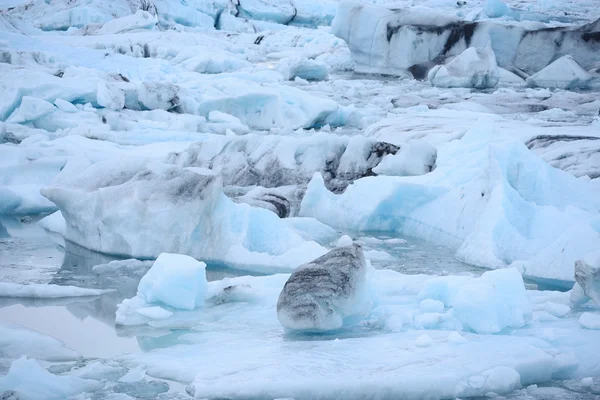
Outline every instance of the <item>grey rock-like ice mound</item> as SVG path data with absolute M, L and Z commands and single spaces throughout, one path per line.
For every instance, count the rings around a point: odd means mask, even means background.
M 277 305 L 277 313 L 279 320 L 284 327 L 290 330 L 315 332 L 339 329 L 355 317 L 359 317 L 368 313 L 372 307 L 372 303 L 368 293 L 367 282 L 367 265 L 361 247 L 355 244 L 350 246 L 336 248 L 311 262 L 297 268 L 287 281 L 279 297 Z
M 575 279 L 585 295 L 590 298 L 600 306 L 600 251 L 589 254 L 583 259 L 576 262 L 575 267 Z

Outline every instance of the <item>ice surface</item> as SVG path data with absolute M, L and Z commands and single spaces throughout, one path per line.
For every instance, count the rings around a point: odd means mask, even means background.
M 575 279 L 584 294 L 593 300 L 596 304 L 600 305 L 600 252 L 596 251 L 589 254 L 583 259 L 576 262 L 575 267 Z
M 346 245 L 335 249 L 311 262 L 297 268 L 292 274 L 283 288 L 277 303 L 277 315 L 281 323 L 285 328 L 296 331 L 328 331 L 338 329 L 347 324 L 350 319 L 368 315 L 372 306 L 372 301 L 369 297 L 369 292 L 367 278 L 367 266 L 360 245 Z
M 5 323 L 0 334 L 0 374 L 7 374 L 11 362 L 21 355 L 38 358 L 56 378 L 94 379 L 94 387 L 73 392 L 73 398 L 181 400 L 191 394 L 198 398 L 441 398 L 495 396 L 504 399 L 532 400 L 593 398 L 600 392 L 597 383 L 580 380 L 600 375 L 597 308 L 578 283 L 571 292 L 537 291 L 535 287 L 569 289 L 575 263 L 599 248 L 600 135 L 598 129 L 598 21 L 595 1 L 471 0 L 379 0 L 364 4 L 335 1 L 208 0 L 182 1 L 35 0 L 7 10 L 12 0 L 0 2 L 0 214 L 0 261 L 0 281 L 27 285 L 45 282 L 94 290 L 117 289 L 101 296 L 56 299 L 2 298 L 1 319 L 51 336 L 60 341 Z M 283 328 L 277 316 L 277 300 L 290 274 L 242 277 L 232 267 L 266 273 L 288 271 L 325 253 L 343 235 L 363 246 L 368 271 L 370 308 L 331 332 L 299 332 Z M 207 262 L 207 282 L 201 308 L 183 309 L 137 296 L 138 283 L 162 251 L 186 254 Z M 432 67 L 438 71 L 489 45 L 495 54 L 500 82 L 492 89 L 434 87 L 426 78 Z M 583 91 L 526 87 L 525 79 L 567 54 L 593 77 Z M 45 187 L 61 198 L 63 210 L 41 220 L 42 227 L 68 238 L 57 248 L 34 221 L 58 207 L 38 192 Z M 196 282 L 188 279 L 159 285 L 168 301 L 190 299 L 175 288 Z M 511 266 L 528 276 L 549 278 L 523 284 L 513 268 L 491 277 L 473 264 L 495 268 Z M 151 260 L 118 260 L 77 247 L 70 239 L 102 251 Z M 355 74 L 353 70 L 411 76 L 417 79 Z M 329 23 L 338 12 L 333 28 L 314 26 Z M 484 116 L 494 122 L 473 125 Z
M 328 78 L 328 68 L 326 64 L 322 62 L 305 58 L 285 58 L 280 60 L 276 67 L 276 68 L 283 76 L 287 80 L 292 80 L 297 77 L 303 79 L 316 81 L 325 80 Z
M 430 70 L 428 77 L 429 81 L 435 86 L 442 87 L 467 87 L 479 89 L 493 88 L 498 84 L 500 77 L 495 55 L 491 47 L 479 48 L 470 47 L 446 64 L 437 66 Z
M 49 336 L 16 325 L 4 323 L 0 323 L 0 353 L 2 357 L 11 358 L 16 359 L 24 355 L 29 357 L 47 361 L 67 361 L 79 359 L 79 354 L 73 350 L 69 348 L 63 343 Z
M 71 286 L 65 286 L 49 284 L 26 284 L 26 285 L 9 282 L 0 282 L 0 297 L 25 298 L 59 298 L 70 297 L 93 296 L 98 296 L 111 291 L 109 290 L 83 288 Z
M 586 312 L 580 316 L 579 322 L 582 327 L 587 329 L 596 330 L 600 330 L 600 313 L 596 313 Z
M 493 18 L 497 18 L 505 15 L 510 13 L 510 8 L 501 0 L 485 0 L 484 11 L 487 16 Z
M 95 389 L 99 388 L 99 383 L 96 381 L 67 376 L 59 376 L 52 374 L 44 369 L 33 359 L 28 359 L 23 357 L 12 362 L 10 369 L 7 375 L 0 377 L 0 392 L 11 390 L 15 391 L 21 398 L 29 400 L 61 400 L 71 396 Z
M 29 96 L 23 96 L 19 107 L 11 114 L 7 120 L 7 122 L 16 123 L 30 122 L 43 116 L 52 113 L 55 109 L 54 105 L 41 99 Z
M 587 87 L 593 76 L 582 68 L 572 56 L 563 56 L 535 74 L 526 79 L 528 86 L 566 89 L 574 89 Z
M 437 150 L 430 144 L 423 140 L 411 140 L 406 143 L 406 145 L 402 146 L 399 152 L 393 155 L 387 155 L 372 171 L 379 175 L 400 176 L 408 176 L 421 175 L 430 172 L 434 169 L 437 155 Z
M 517 269 L 511 268 L 509 269 L 486 272 L 480 278 L 456 277 L 437 277 L 425 282 L 424 287 L 418 296 L 426 301 L 435 301 L 443 303 L 439 309 L 435 310 L 431 307 L 421 308 L 421 312 L 443 312 L 444 305 L 453 309 L 452 315 L 458 319 L 465 329 L 472 330 L 478 333 L 496 333 L 507 327 L 520 328 L 531 318 L 531 307 L 526 296 L 522 278 Z
M 450 305 L 453 307 L 455 317 L 459 319 L 465 328 L 473 330 L 478 333 L 497 333 L 506 327 L 519 328 L 523 326 L 532 315 L 521 276 L 515 268 L 509 269 L 486 272 L 481 277 L 468 282 L 459 288 L 455 297 Z
M 206 264 L 184 255 L 161 253 L 150 269 L 141 280 L 138 287 L 138 296 L 142 296 L 147 303 L 157 303 L 176 308 L 190 310 L 203 305 L 207 283 L 205 270 Z
M 599 207 L 594 188 L 561 171 L 552 168 L 534 155 L 521 143 L 501 139 L 494 135 L 494 123 L 481 121 L 459 140 L 446 144 L 438 149 L 435 171 L 420 177 L 368 177 L 355 182 L 342 195 L 335 195 L 324 189 L 321 176 L 316 175 L 309 185 L 301 206 L 301 215 L 314 217 L 332 226 L 353 231 L 393 231 L 455 246 L 458 258 L 472 264 L 495 268 L 515 265 L 527 276 L 573 281 L 573 266 L 580 255 L 592 251 L 598 246 L 600 235 L 593 221 L 597 218 Z M 564 221 L 560 228 L 547 222 L 560 220 Z M 345 218 L 349 213 L 353 215 L 352 219 Z

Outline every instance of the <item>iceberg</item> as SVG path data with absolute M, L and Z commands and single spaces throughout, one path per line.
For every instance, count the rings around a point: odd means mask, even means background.
M 592 80 L 593 76 L 580 66 L 574 58 L 568 55 L 560 58 L 528 78 L 526 81 L 529 86 L 536 87 L 567 89 L 586 88 Z
M 297 57 L 295 58 L 284 58 L 279 61 L 275 68 L 281 73 L 286 80 L 292 80 L 297 77 L 303 79 L 311 81 L 319 81 L 328 79 L 329 74 L 327 65 L 320 61 Z
M 34 359 L 29 359 L 22 357 L 12 362 L 8 374 L 0 378 L 0 393 L 7 391 L 14 391 L 21 398 L 32 400 L 59 400 L 88 391 L 97 390 L 100 385 L 97 381 L 68 376 L 61 376 L 55 375 L 42 368 Z
M 510 24 L 490 20 L 470 21 L 440 10 L 412 7 L 403 7 L 392 4 L 374 4 L 343 0 L 332 23 L 332 33 L 347 42 L 358 72 L 397 75 L 413 75 L 420 70 L 426 70 L 452 56 L 457 56 L 470 47 L 484 47 L 489 43 L 495 54 L 498 66 L 510 70 L 517 69 L 531 75 L 539 71 L 561 56 L 570 55 L 585 68 L 592 68 L 595 62 L 600 61 L 598 38 L 598 21 L 584 25 L 558 27 L 539 25 L 530 28 L 524 24 Z M 499 0 L 487 3 L 488 11 L 495 15 L 502 12 Z
M 444 144 L 438 150 L 435 170 L 428 174 L 415 177 L 369 177 L 357 180 L 342 194 L 337 195 L 327 191 L 319 174 L 315 174 L 301 203 L 300 215 L 313 217 L 331 226 L 352 231 L 390 231 L 418 237 L 457 248 L 457 257 L 465 262 L 491 268 L 515 266 L 526 276 L 573 282 L 573 267 L 581 255 L 595 250 L 600 243 L 600 233 L 597 228 L 600 206 L 595 189 L 590 185 L 562 171 L 554 169 L 537 157 L 521 143 L 495 134 L 493 123 L 481 121 L 459 140 Z
M 293 268 L 325 253 L 325 249 L 313 241 L 306 241 L 276 215 L 267 210 L 234 203 L 222 193 L 220 180 L 213 174 L 204 175 L 202 170 L 181 167 L 141 158 L 117 159 L 96 162 L 76 175 L 63 177 L 52 185 L 42 189 L 42 194 L 56 204 L 65 219 L 65 239 L 86 248 L 104 253 L 142 259 L 154 259 L 164 252 L 188 255 L 198 259 L 228 263 L 233 267 L 267 271 Z
M 203 305 L 207 283 L 205 271 L 206 265 L 188 256 L 175 254 L 161 253 L 150 269 L 141 279 L 138 288 L 138 295 L 142 296 L 149 303 L 160 303 L 174 308 L 190 310 Z
M 305 331 L 309 332 L 334 330 L 342 327 L 350 318 L 368 315 L 372 307 L 372 302 L 369 296 L 367 277 L 367 265 L 361 248 L 358 244 L 335 248 L 319 258 L 297 268 L 288 279 L 279 296 L 277 304 L 277 314 L 280 322 L 285 328 L 295 331 Z
M 491 47 L 479 48 L 470 47 L 447 63 L 443 65 L 437 66 L 430 70 L 428 77 L 429 81 L 435 86 L 448 88 L 455 87 L 466 87 L 478 89 L 494 88 L 500 80 L 500 76 L 495 56 Z

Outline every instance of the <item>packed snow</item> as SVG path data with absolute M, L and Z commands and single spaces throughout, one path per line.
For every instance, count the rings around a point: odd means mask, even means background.
M 600 99 L 600 15 L 596 1 L 516 0 L 186 0 L 0 0 L 0 399 L 184 399 L 467 398 L 592 400 L 600 396 Z

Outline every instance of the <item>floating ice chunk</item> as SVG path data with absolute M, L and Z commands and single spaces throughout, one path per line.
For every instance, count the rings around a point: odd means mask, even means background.
M 446 64 L 434 67 L 428 74 L 429 81 L 435 86 L 449 88 L 460 87 L 464 87 L 480 89 L 493 88 L 498 84 L 500 77 L 495 55 L 491 47 L 480 48 L 470 47 Z
M 111 290 L 95 289 L 81 288 L 73 286 L 65 286 L 50 284 L 22 284 L 7 282 L 0 282 L 0 297 L 23 298 L 65 298 L 69 297 L 98 296 L 113 291 Z
M 574 286 L 570 292 L 569 299 L 571 303 L 576 304 L 582 304 L 590 300 L 590 299 L 585 293 L 583 289 L 579 284 L 578 282 L 575 282 Z
M 568 55 L 560 58 L 540 71 L 529 77 L 526 81 L 529 86 L 536 87 L 570 89 L 583 88 L 587 87 L 593 76 L 582 68 L 573 57 Z
M 585 312 L 579 317 L 579 322 L 581 326 L 587 329 L 600 330 L 600 313 Z
M 125 104 L 125 94 L 123 90 L 113 84 L 108 83 L 104 81 L 99 81 L 98 83 L 97 100 L 98 104 L 103 107 L 107 108 L 111 110 L 119 110 L 123 108 Z
M 199 259 L 225 262 L 232 266 L 265 272 L 277 268 L 289 270 L 325 253 L 325 249 L 315 242 L 305 240 L 272 212 L 242 204 L 236 204 L 223 194 L 218 177 L 213 174 L 207 175 L 176 166 L 140 159 L 113 159 L 96 163 L 77 174 L 42 190 L 43 194 L 54 201 L 61 210 L 66 222 L 65 238 L 81 246 L 97 251 L 142 259 L 154 258 L 163 252 L 189 255 Z
M 394 257 L 390 254 L 382 250 L 365 250 L 364 254 L 366 258 L 372 261 L 390 261 L 395 260 L 395 257 Z
M 0 378 L 0 393 L 10 390 L 17 392 L 20 398 L 31 400 L 63 400 L 70 396 L 97 389 L 100 387 L 98 382 L 70 376 L 59 376 L 52 374 L 41 367 L 35 360 L 23 357 L 12 362 L 8 374 Z
M 430 172 L 434 169 L 437 151 L 432 145 L 423 140 L 410 140 L 407 144 L 402 146 L 396 154 L 390 154 L 384 157 L 380 163 L 372 171 L 379 175 L 398 176 L 410 176 L 421 175 Z
M 285 218 L 283 221 L 302 237 L 306 240 L 313 240 L 320 244 L 324 245 L 329 244 L 337 238 L 338 232 L 328 226 L 313 218 L 307 217 L 295 217 L 291 218 Z
M 153 27 L 158 23 L 158 19 L 156 15 L 153 15 L 146 11 L 139 10 L 134 14 L 114 19 L 104 23 L 98 31 L 98 34 L 115 34 L 140 29 L 149 29 Z
M 59 98 L 57 98 L 54 102 L 54 104 L 59 110 L 71 113 L 75 113 L 79 111 L 76 106 L 72 104 L 72 103 Z
M 497 18 L 511 13 L 511 9 L 501 0 L 486 0 L 484 7 L 484 12 L 488 17 L 493 18 Z
M 54 105 L 42 99 L 29 96 L 23 96 L 19 108 L 12 113 L 7 120 L 7 122 L 14 123 L 20 123 L 32 121 L 51 113 L 57 108 Z
M 360 246 L 356 245 L 337 248 L 309 263 L 298 267 L 289 278 L 280 294 L 277 304 L 277 315 L 282 325 L 288 329 L 300 331 L 328 331 L 340 328 L 352 317 L 365 316 L 371 309 L 373 305 L 368 293 L 367 282 L 367 265 Z
M 118 380 L 119 382 L 128 383 L 136 382 L 141 380 L 145 377 L 146 373 L 146 368 L 142 365 L 139 366 L 134 368 L 128 371 L 127 374 L 122 377 Z
M 336 244 L 337 247 L 348 247 L 353 245 L 353 241 L 351 237 L 347 235 L 342 235 L 338 240 Z
M 160 303 L 175 308 L 189 310 L 202 306 L 204 302 L 207 284 L 205 269 L 207 264 L 198 261 L 191 257 L 185 255 L 161 253 L 151 268 L 141 280 L 138 287 L 138 295 L 142 295 L 148 303 Z
M 544 305 L 545 310 L 551 315 L 555 316 L 556 317 L 563 317 L 569 313 L 570 311 L 570 307 L 564 304 L 560 304 L 551 302 L 549 302 Z
M 247 61 L 235 56 L 230 53 L 221 52 L 213 53 L 211 52 L 197 55 L 187 59 L 180 64 L 180 66 L 190 71 L 206 74 L 217 74 L 237 71 L 241 69 L 250 67 L 253 65 Z
M 419 307 L 421 312 L 426 313 L 443 313 L 444 311 L 444 305 L 445 304 L 440 301 L 438 301 L 430 299 L 426 299 L 421 301 Z
M 525 84 L 525 80 L 519 76 L 503 68 L 498 68 L 499 74 L 499 83 L 503 84 L 512 85 L 521 85 Z
M 309 59 L 305 57 L 297 57 L 293 58 L 284 58 L 279 61 L 275 68 L 281 73 L 286 80 L 292 80 L 296 77 L 310 81 L 320 81 L 328 79 L 328 68 L 326 64 L 320 61 Z
M 0 323 L 0 345 L 2 357 L 13 358 L 18 358 L 25 355 L 25 356 L 47 361 L 67 361 L 79 359 L 80 355 L 58 340 L 46 335 L 12 324 Z
M 575 265 L 575 279 L 578 285 L 583 291 L 584 294 L 593 300 L 596 304 L 600 305 L 600 251 L 590 253 L 581 260 L 577 261 Z
M 463 276 L 444 276 L 442 277 L 437 277 L 429 279 L 425 282 L 421 290 L 418 295 L 418 299 L 432 299 L 443 303 L 443 305 L 450 306 L 454 303 L 455 298 L 460 288 L 472 279 L 471 277 Z
M 587 378 L 582 378 L 580 382 L 582 386 L 588 387 L 593 385 L 594 384 L 594 380 L 593 377 L 585 377 Z
M 509 393 L 521 387 L 521 376 L 517 371 L 509 367 L 499 366 L 483 372 L 479 375 L 473 376 L 464 381 L 458 383 L 456 387 L 455 397 L 471 397 L 484 396 L 488 393 L 503 394 Z
M 459 333 L 454 331 L 455 332 L 451 332 L 448 336 L 448 341 L 452 343 L 463 343 L 467 342 L 467 339 Z
M 57 233 L 63 236 L 65 235 L 66 225 L 65 220 L 60 211 L 57 211 L 41 219 L 38 224 L 48 231 L 50 232 Z
M 556 355 L 553 360 L 553 370 L 552 374 L 553 378 L 558 379 L 567 379 L 579 366 L 579 362 L 575 353 L 571 352 L 564 352 Z
M 159 82 L 144 82 L 137 90 L 138 99 L 143 106 L 148 109 L 151 110 L 159 109 L 169 111 L 178 105 L 180 101 L 178 94 L 179 88 L 171 83 Z
M 432 346 L 434 342 L 430 336 L 426 334 L 422 334 L 416 339 L 415 344 L 418 347 L 428 347 Z
M 478 333 L 496 333 L 507 327 L 518 328 L 522 327 L 531 316 L 531 310 L 522 278 L 519 272 L 513 268 L 486 272 L 479 278 L 474 279 L 459 288 L 452 305 L 455 317 L 459 319 L 464 326 Z
M 414 320 L 414 324 L 416 328 L 421 329 L 438 329 L 442 324 L 451 319 L 450 314 L 446 314 L 435 312 L 427 312 L 420 315 L 415 316 Z
M 293 4 L 290 0 L 282 0 L 275 2 L 268 0 L 248 0 L 241 3 L 236 7 L 238 11 L 237 17 L 265 21 L 270 21 L 286 25 L 292 21 L 296 13 L 296 10 Z

